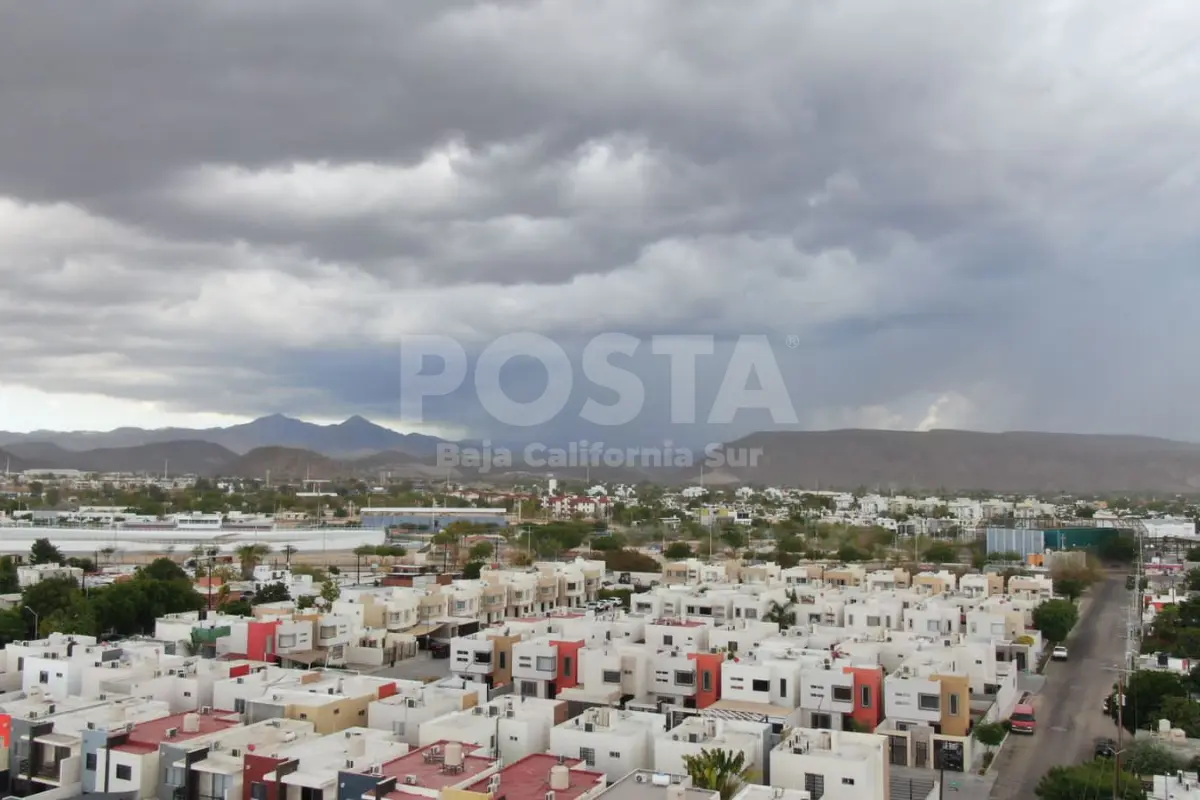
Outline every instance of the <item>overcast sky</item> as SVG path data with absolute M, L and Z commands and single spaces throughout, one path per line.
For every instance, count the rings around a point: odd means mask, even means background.
M 1199 336 L 1191 326 L 1200 294 L 1200 103 L 1200 6 L 1193 0 L 1049 0 L 1009 3 L 992 0 L 630 0 L 546 1 L 386 0 L 0 1 L 0 349 L 0 430 L 215 424 L 276 412 L 325 421 L 358 414 L 400 426 L 399 352 L 406 334 L 452 334 L 472 355 L 502 333 L 535 332 L 562 343 L 574 358 L 596 332 L 717 334 L 717 356 L 699 361 L 698 418 L 703 422 L 738 335 L 766 336 L 801 427 L 976 428 L 1148 433 L 1200 440 Z M 647 385 L 647 409 L 628 429 L 651 436 L 666 419 L 668 363 L 646 344 L 628 363 Z M 484 435 L 490 426 L 471 386 L 425 406 L 423 428 Z M 574 393 L 555 430 L 569 433 L 583 399 L 612 400 L 575 373 Z M 504 379 L 534 396 L 545 375 L 519 360 Z M 748 413 L 719 436 L 771 422 Z

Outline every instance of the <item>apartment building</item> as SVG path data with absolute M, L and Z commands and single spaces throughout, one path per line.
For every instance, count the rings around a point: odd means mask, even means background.
M 508 695 L 485 703 L 479 704 L 468 710 L 454 712 L 422 723 L 419 729 L 419 742 L 423 747 L 443 739 L 472 744 L 483 749 L 485 754 L 498 754 L 507 764 L 531 754 L 545 752 L 549 745 L 551 728 L 568 720 L 567 702 L 514 695 Z
M 888 796 L 890 781 L 887 754 L 887 736 L 834 730 L 816 730 L 800 729 L 794 731 L 770 752 L 771 785 L 788 790 L 807 792 L 813 798 L 828 800 L 885 800 Z
M 705 750 L 723 750 L 733 754 L 740 753 L 745 757 L 745 762 L 764 783 L 770 783 L 768 751 L 772 726 L 760 721 L 693 716 L 671 729 L 655 734 L 653 744 L 653 765 L 656 772 L 681 775 L 688 774 L 684 758 L 699 755 Z
M 549 752 L 569 758 L 576 758 L 613 779 L 620 777 L 635 769 L 647 769 L 652 768 L 655 736 L 666 730 L 667 720 L 665 715 L 605 708 L 586 709 L 581 715 L 556 725 L 550 732 Z
M 56 564 L 38 564 L 26 566 L 18 566 L 17 571 L 19 587 L 23 590 L 45 580 L 58 579 L 72 580 L 78 583 L 83 580 L 83 570 L 77 567 L 63 566 Z
M 468 710 L 487 701 L 487 689 L 480 684 L 450 677 L 429 685 L 418 681 L 396 681 L 396 694 L 382 697 L 368 704 L 367 727 L 374 729 L 391 731 L 397 739 L 411 745 L 419 745 L 419 732 L 423 724 L 433 719 L 460 711 Z

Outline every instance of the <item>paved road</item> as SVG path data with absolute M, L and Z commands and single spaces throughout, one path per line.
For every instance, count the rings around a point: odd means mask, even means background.
M 1010 735 L 993 768 L 999 774 L 991 796 L 993 800 L 1030 800 L 1041 776 L 1053 766 L 1091 759 L 1095 737 L 1107 736 L 1116 737 L 1116 725 L 1102 713 L 1101 705 L 1118 675 L 1108 668 L 1124 664 L 1126 616 L 1130 594 L 1124 587 L 1124 575 L 1111 574 L 1093 587 L 1082 611 L 1082 617 L 1068 642 L 1069 662 L 1052 662 L 1046 667 L 1044 685 L 1033 701 L 1038 721 L 1038 731 L 1032 736 Z

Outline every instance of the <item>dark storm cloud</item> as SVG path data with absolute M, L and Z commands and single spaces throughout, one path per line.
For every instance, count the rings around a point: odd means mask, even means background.
M 0 244 L 0 345 L 8 384 L 162 402 L 173 410 L 396 418 L 399 345 L 406 333 L 449 333 L 474 354 L 497 335 L 524 329 L 549 335 L 576 355 L 592 332 L 769 333 L 803 424 L 1094 429 L 1200 436 L 1180 398 L 1200 389 L 1183 365 L 1200 355 L 1196 338 L 1178 333 L 1189 312 L 1179 306 L 1195 269 L 1199 122 L 1189 101 L 1200 69 L 1188 56 L 1200 15 L 1184 0 L 1137 6 L 1110 0 L 1045 5 L 913 2 L 849 3 L 602 0 L 594 3 L 351 0 L 71 3 L 5 3 L 0 36 Z M 628 439 L 661 438 L 666 422 L 662 364 L 645 358 L 636 370 L 652 389 L 646 413 L 620 433 Z M 467 388 L 432 407 L 433 420 L 500 435 Z M 743 418 L 720 432 L 689 428 L 680 436 L 724 438 L 763 424 Z M 724 367 L 705 364 L 700 381 L 712 393 Z M 569 413 L 545 431 L 566 437 L 579 422 Z M 1109 380 L 1115 353 L 1128 380 Z M 514 387 L 538 383 L 520 372 Z

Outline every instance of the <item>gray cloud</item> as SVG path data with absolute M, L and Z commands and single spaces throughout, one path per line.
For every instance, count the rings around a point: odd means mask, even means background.
M 1199 121 L 1190 99 L 1200 71 L 1189 47 L 1200 32 L 1200 12 L 1183 0 L 1136 6 L 1111 0 L 1041 4 L 901 2 L 860 3 L 601 0 L 595 3 L 418 1 L 156 3 L 124 0 L 85 6 L 48 1 L 5 4 L 0 50 L 0 234 L 0 342 L 6 386 L 154 401 L 169 411 L 397 418 L 399 347 L 407 333 L 453 334 L 472 354 L 503 333 L 526 329 L 556 338 L 576 357 L 592 332 L 769 334 L 802 425 L 941 426 L 1121 431 L 1200 437 L 1186 400 L 1199 388 L 1188 367 L 1200 349 L 1187 331 L 1195 272 Z M 666 427 L 665 362 L 642 355 L 634 366 L 650 388 L 647 412 L 614 436 L 725 438 L 764 424 L 748 417 L 718 430 Z M 433 421 L 500 437 L 467 388 L 432 407 Z M 703 389 L 714 393 L 725 364 L 718 357 L 701 367 Z M 563 437 L 583 429 L 571 413 L 538 433 Z M 535 371 L 515 371 L 513 387 L 540 386 Z

